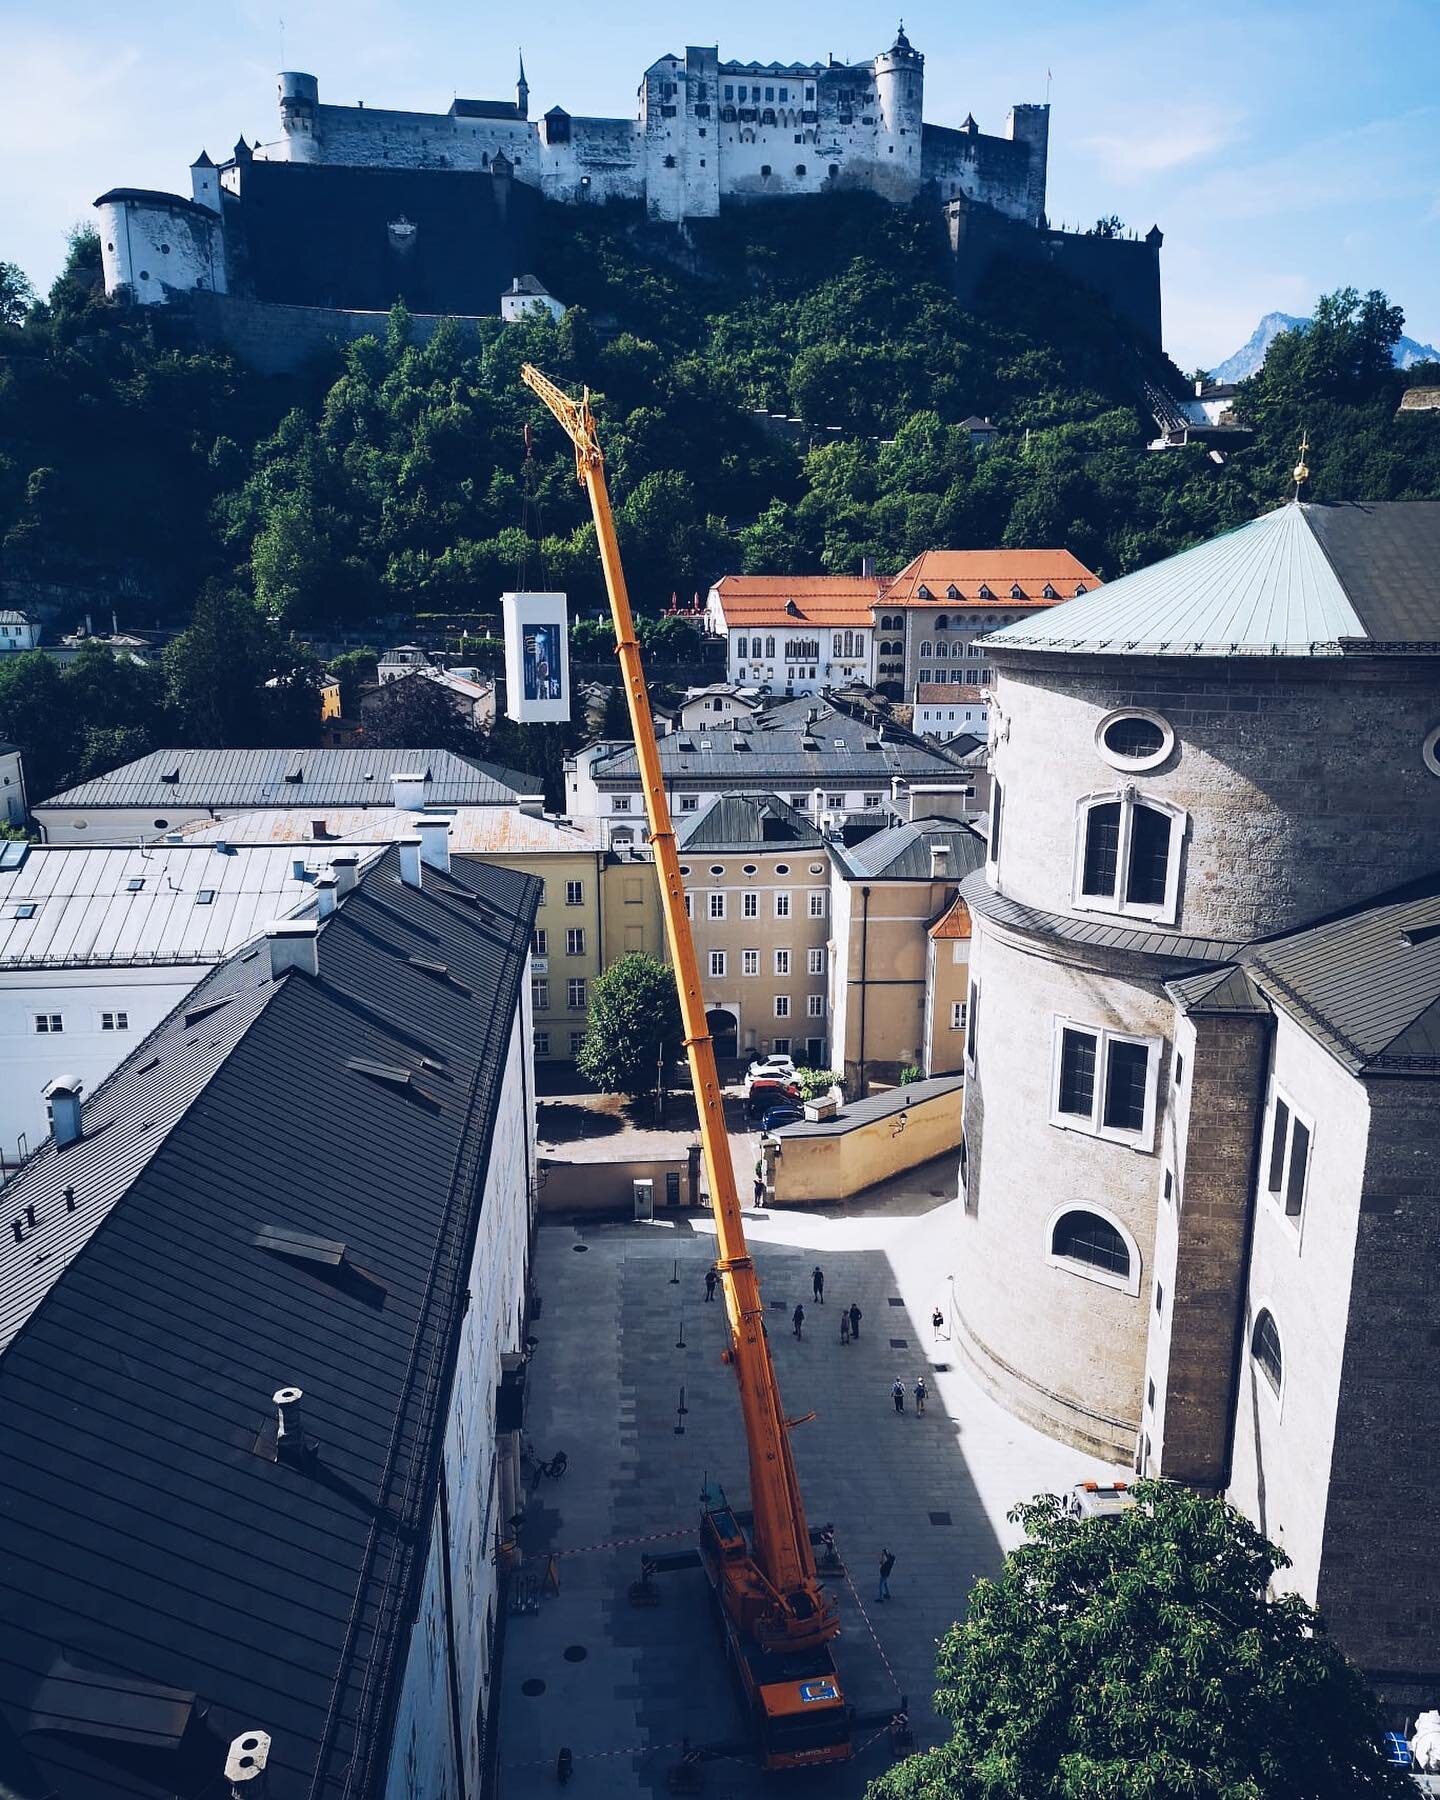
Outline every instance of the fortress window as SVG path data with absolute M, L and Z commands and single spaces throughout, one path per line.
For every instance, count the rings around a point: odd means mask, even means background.
M 672 169 L 676 167 L 676 157 L 672 154 L 664 157 L 664 167 L 668 169 Z
M 1186 815 L 1164 803 L 1141 800 L 1129 789 L 1120 796 L 1086 798 L 1078 807 L 1075 904 L 1082 908 L 1112 911 L 1172 922 L 1178 897 L 1179 851 Z
M 1083 1025 L 1058 1017 L 1054 1023 L 1051 1123 L 1062 1128 L 1082 1131 L 1148 1150 L 1153 1135 L 1160 1041 Z
M 779 89 L 778 99 L 783 103 L 789 100 L 788 87 L 782 85 Z
M 764 99 L 768 102 L 773 102 L 775 98 L 775 92 L 773 86 L 766 86 L 764 92 Z
M 1281 1396 L 1283 1385 L 1283 1353 L 1279 1332 L 1272 1313 L 1263 1307 L 1257 1315 L 1251 1338 L 1251 1356 L 1259 1367 L 1277 1400 Z
M 163 255 L 167 255 L 171 254 L 171 247 L 167 244 L 161 244 L 160 248 Z
M 806 177 L 807 169 L 805 163 L 800 163 L 795 166 L 796 176 L 802 178 Z M 797 143 L 799 139 L 797 136 Z
M 1143 772 L 1155 768 L 1168 757 L 1174 746 L 1175 736 L 1173 729 L 1163 716 L 1150 711 L 1124 710 L 1108 713 L 1100 719 L 1095 732 L 1096 749 L 1103 759 L 1114 767 L 1131 772 Z
M 761 166 L 760 173 L 763 178 L 769 178 L 772 173 L 771 165 L 765 164 Z
M 1056 1258 L 1080 1263 L 1123 1281 L 1128 1281 L 1131 1269 L 1131 1257 L 1125 1239 L 1115 1227 L 1099 1215 L 1088 1211 L 1074 1210 L 1063 1214 L 1053 1227 L 1051 1253 Z
M 828 174 L 829 178 L 834 179 L 838 177 L 839 172 L 839 165 L 833 163 L 828 166 Z
M 1298 1114 L 1286 1095 L 1276 1088 L 1271 1094 L 1268 1145 L 1265 1163 L 1265 1188 L 1271 1199 L 1282 1205 L 1286 1215 L 1298 1220 L 1303 1211 L 1308 1174 L 1313 1126 Z
M 728 84 L 724 86 L 723 97 L 725 101 L 732 101 L 734 97 L 734 93 L 733 84 Z

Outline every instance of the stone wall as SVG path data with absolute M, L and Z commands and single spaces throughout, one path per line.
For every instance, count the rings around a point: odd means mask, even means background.
M 262 374 L 294 373 L 315 357 L 333 356 L 350 343 L 368 335 L 384 340 L 388 313 L 264 303 L 234 295 L 195 294 L 171 308 L 165 324 L 178 337 L 227 350 Z M 482 319 L 472 316 L 412 314 L 412 340 L 427 343 L 444 319 L 450 319 L 465 340 L 473 341 Z

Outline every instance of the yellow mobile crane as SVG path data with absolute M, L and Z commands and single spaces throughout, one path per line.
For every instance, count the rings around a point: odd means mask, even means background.
M 717 1237 L 717 1259 L 728 1315 L 731 1345 L 724 1355 L 736 1373 L 749 1455 L 754 1544 L 748 1542 L 718 1483 L 708 1483 L 702 1497 L 701 1556 L 723 1619 L 730 1656 L 755 1719 L 764 1766 L 777 1768 L 843 1761 L 851 1755 L 849 1718 L 830 1647 L 841 1628 L 837 1608 L 820 1584 L 788 1437 L 793 1422 L 784 1416 L 767 1340 L 758 1280 L 745 1238 L 712 1042 L 709 1034 L 674 833 L 606 483 L 603 457 L 587 391 L 578 403 L 528 363 L 521 378 L 540 397 L 575 445 L 577 477 L 590 499 L 613 621 L 679 999 Z

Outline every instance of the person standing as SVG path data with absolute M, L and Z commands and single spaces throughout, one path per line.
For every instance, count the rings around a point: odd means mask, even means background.
M 840 1341 L 842 1345 L 848 1345 L 851 1337 L 850 1315 L 843 1307 L 840 1314 Z
M 708 1304 L 713 1301 L 718 1280 L 718 1271 L 712 1266 L 705 1274 L 705 1299 Z
M 799 1340 L 803 1337 L 804 1309 L 802 1304 L 797 1303 L 792 1316 L 792 1326 L 794 1334 Z
M 762 1175 L 757 1172 L 753 1182 L 753 1204 L 756 1209 L 762 1209 L 764 1205 L 765 1183 Z
M 939 1341 L 944 1324 L 944 1314 L 938 1305 L 932 1313 L 932 1324 L 935 1340 Z
M 825 1279 L 822 1268 L 817 1264 L 812 1271 L 812 1287 L 815 1304 L 823 1304 Z
M 927 1389 L 924 1377 L 922 1375 L 917 1377 L 913 1390 L 917 1416 L 923 1416 L 925 1412 L 925 1404 L 927 1396 Z
M 860 1335 L 860 1328 L 862 1313 L 858 1303 L 852 1302 L 849 1311 L 849 1316 L 852 1336 L 857 1342 Z
M 902 1379 L 897 1374 L 892 1385 L 891 1393 L 895 1412 L 902 1415 L 905 1410 L 905 1392 Z
M 889 1579 L 895 1564 L 895 1555 L 886 1547 L 882 1547 L 879 1566 L 879 1576 L 877 1592 L 877 1600 L 886 1601 L 890 1598 Z

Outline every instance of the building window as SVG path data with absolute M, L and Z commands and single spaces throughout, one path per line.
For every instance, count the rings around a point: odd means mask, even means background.
M 679 812 L 685 813 L 698 811 L 698 795 L 680 795 L 679 800 Z
M 1134 1296 L 1139 1291 L 1139 1253 L 1131 1235 L 1114 1216 L 1097 1207 L 1062 1207 L 1053 1214 L 1047 1227 L 1047 1262 Z
M 742 952 L 742 975 L 747 976 L 758 976 L 759 970 L 759 951 L 755 949 L 747 949 Z
M 584 886 L 582 881 L 567 881 L 565 885 L 565 904 L 570 907 L 584 904 Z
M 536 927 L 532 933 L 532 954 L 539 956 L 548 956 L 548 931 L 544 928 Z
M 548 981 L 543 979 L 532 979 L 531 989 L 532 995 L 532 1009 L 541 1012 L 549 1010 L 549 992 Z
M 1104 715 L 1097 724 L 1094 741 L 1100 757 L 1116 768 L 1131 772 L 1142 772 L 1155 768 L 1169 756 L 1175 744 L 1174 729 L 1159 713 L 1124 708 Z
M 723 920 L 726 916 L 726 894 L 722 891 L 710 893 L 708 897 L 708 915 L 710 919 Z
M 583 956 L 585 952 L 585 932 L 583 928 L 566 929 L 566 956 Z
M 538 1056 L 548 1056 L 550 1052 L 550 1034 L 546 1031 L 538 1030 L 533 1033 L 533 1041 L 534 1053 Z
M 777 891 L 774 896 L 774 917 L 779 918 L 789 918 L 791 914 L 791 894 L 787 891 Z
M 1186 814 L 1163 802 L 1139 798 L 1131 788 L 1116 796 L 1089 796 L 1077 807 L 1076 905 L 1173 922 L 1178 899 L 1180 850 Z
M 1161 1040 L 1131 1036 L 1055 1019 L 1051 1123 L 1063 1128 L 1078 1129 L 1144 1149 L 1151 1147 Z
M 791 1047 L 791 1039 L 787 1036 L 774 1036 L 771 1042 L 772 1051 L 777 1054 L 789 1054 Z
M 825 996 L 821 994 L 812 994 L 807 997 L 807 1016 L 811 1018 L 823 1018 L 825 1013 Z
M 1003 792 L 1001 783 L 996 779 L 992 784 L 991 804 L 987 850 L 987 860 L 998 877 L 998 865 L 1000 856 L 1003 802 Z
M 742 897 L 742 916 L 747 919 L 753 919 L 758 917 L 758 895 L 752 891 L 746 891 Z
M 587 982 L 585 978 L 569 979 L 567 986 L 567 1006 L 569 1010 L 585 1010 L 587 1003 Z
M 1262 1308 L 1257 1315 L 1251 1337 L 1251 1356 L 1259 1367 L 1275 1398 L 1279 1401 L 1283 1388 L 1283 1351 L 1279 1332 L 1273 1315 L 1268 1308 Z
M 967 1015 L 967 1006 L 965 1001 L 959 1001 L 951 1003 L 950 1029 L 955 1030 L 961 1030 L 965 1027 Z
M 810 948 L 807 953 L 807 972 L 812 975 L 824 975 L 826 967 L 826 949 L 821 946 Z
M 965 1060 L 967 1070 L 973 1074 L 976 1066 L 978 1039 L 978 983 L 972 980 L 969 987 Z
M 791 964 L 790 959 L 791 952 L 787 949 L 776 949 L 773 953 L 773 973 L 778 976 L 789 976 Z
M 790 1014 L 790 998 L 785 995 L 776 995 L 774 999 L 774 1017 L 779 1018 L 788 1018 Z
M 693 919 L 693 896 L 688 890 L 684 895 L 684 900 L 685 914 L 688 919 Z
M 709 955 L 709 972 L 712 977 L 720 978 L 726 976 L 726 953 L 722 950 L 710 950 Z
M 569 1042 L 570 1056 L 573 1058 L 579 1055 L 585 1040 L 585 1032 L 577 1030 L 572 1030 L 569 1035 Z
M 208 906 L 214 903 L 216 889 L 208 888 L 201 888 L 197 893 L 195 902 L 196 906 Z
M 1272 1091 L 1265 1165 L 1265 1188 L 1272 1200 L 1281 1205 L 1287 1216 L 1298 1220 L 1303 1211 L 1308 1175 L 1313 1126 L 1299 1115 L 1288 1098 L 1277 1088 Z
M 101 1013 L 101 1031 L 125 1031 L 129 1030 L 128 1011 L 106 1011 Z
M 56 1013 L 39 1013 L 34 1016 L 34 1029 L 37 1034 L 46 1035 L 61 1034 L 64 1029 L 63 1015 Z
M 808 899 L 808 913 L 810 918 L 824 918 L 826 911 L 826 890 L 811 890 Z
M 612 811 L 619 813 L 629 813 L 631 809 L 632 797 L 628 795 L 613 795 L 612 800 Z

